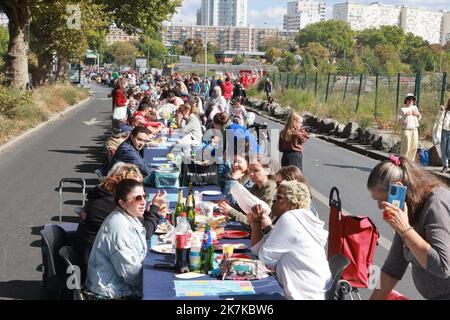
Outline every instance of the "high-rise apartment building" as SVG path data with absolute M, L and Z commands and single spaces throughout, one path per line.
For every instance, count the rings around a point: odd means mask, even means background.
M 412 8 L 404 6 L 385 5 L 379 2 L 374 2 L 370 4 L 362 4 L 349 2 L 334 5 L 333 10 L 333 19 L 347 21 L 352 29 L 358 31 L 368 28 L 378 28 L 384 25 L 398 26 L 404 29 L 405 33 L 412 33 L 431 43 L 439 43 L 444 44 L 450 39 L 450 17 L 449 13 L 441 11 L 438 12 L 424 9 Z
M 248 13 L 247 4 L 248 0 L 202 0 L 202 5 L 200 9 L 201 18 L 196 20 L 198 25 L 221 26 L 230 26 L 243 27 L 247 26 L 247 11 Z
M 297 31 L 312 23 L 316 23 L 325 20 L 326 16 L 326 6 L 324 2 L 318 2 L 310 0 L 300 0 L 296 1 L 292 1 L 287 3 L 287 14 L 283 16 L 283 29 L 288 30 Z
M 0 13 L 0 26 L 2 26 L 7 27 L 8 25 L 9 20 L 8 19 L 6 15 L 2 13 Z

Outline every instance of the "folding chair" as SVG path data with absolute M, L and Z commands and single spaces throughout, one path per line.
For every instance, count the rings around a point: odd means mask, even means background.
M 57 225 L 49 225 L 40 231 L 42 238 L 41 250 L 43 263 L 43 274 L 42 279 L 44 287 L 47 291 L 49 298 L 56 298 L 60 299 L 66 288 L 65 281 L 66 268 L 65 263 L 59 255 L 59 252 L 61 248 L 69 244 L 69 240 L 64 229 Z
M 66 245 L 59 250 L 59 255 L 65 262 L 67 267 L 66 272 L 67 270 L 66 283 L 69 277 L 74 277 L 75 282 L 70 284 L 74 287 L 66 289 L 73 291 L 73 300 L 86 300 L 83 294 L 82 285 L 84 281 L 84 277 L 81 273 L 81 270 L 79 266 L 79 260 L 76 253 L 72 246 Z
M 82 178 L 64 178 L 60 180 L 59 185 L 59 222 L 62 222 L 62 218 L 63 192 L 64 184 L 67 183 L 71 183 L 80 184 L 82 188 L 82 207 L 86 206 L 85 205 L 86 191 L 86 183 L 84 179 Z M 75 213 L 81 212 L 79 210 L 79 209 L 75 209 Z

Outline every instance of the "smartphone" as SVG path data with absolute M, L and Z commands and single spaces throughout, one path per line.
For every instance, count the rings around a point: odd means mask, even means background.
M 405 200 L 406 196 L 407 188 L 404 186 L 399 185 L 395 184 L 390 184 L 389 192 L 388 197 L 388 202 L 402 210 L 404 209 Z

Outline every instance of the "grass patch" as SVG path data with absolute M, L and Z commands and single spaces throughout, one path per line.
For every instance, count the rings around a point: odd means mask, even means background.
M 36 126 L 45 121 L 53 114 L 59 112 L 72 105 L 89 97 L 89 90 L 68 84 L 59 84 L 51 86 L 44 86 L 40 87 L 33 92 L 16 90 L 9 87 L 0 86 L 0 145 L 15 137 L 27 130 Z

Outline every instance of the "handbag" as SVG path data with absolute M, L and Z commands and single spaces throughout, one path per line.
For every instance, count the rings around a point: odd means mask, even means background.
M 183 186 L 187 186 L 191 183 L 196 186 L 217 185 L 218 183 L 218 167 L 216 163 L 211 164 L 195 163 L 183 163 L 181 171 L 181 183 Z
M 372 263 L 379 236 L 379 232 L 374 224 L 368 217 L 344 215 L 342 211 L 342 204 L 340 198 L 338 189 L 335 187 L 331 188 L 329 203 L 330 207 L 329 224 L 328 247 L 328 259 L 338 254 L 342 254 L 349 259 L 350 263 L 345 269 L 342 274 L 342 279 L 349 281 L 352 286 L 358 288 L 367 288 L 370 275 L 370 267 Z M 337 199 L 333 198 L 336 193 Z

